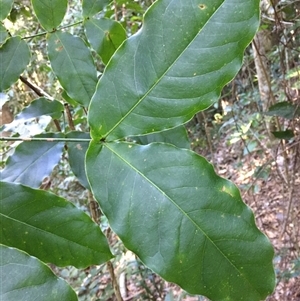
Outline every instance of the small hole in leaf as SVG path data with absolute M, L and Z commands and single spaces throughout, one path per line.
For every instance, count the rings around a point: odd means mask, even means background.
M 202 10 L 206 9 L 207 6 L 204 4 L 199 4 L 198 7 Z

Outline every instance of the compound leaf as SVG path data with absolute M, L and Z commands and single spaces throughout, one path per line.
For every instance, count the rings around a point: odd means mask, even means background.
M 98 226 L 83 212 L 71 203 L 66 200 L 46 191 L 33 189 L 19 184 L 0 182 L 1 195 L 0 218 L 1 227 L 0 232 L 0 243 L 21 249 L 47 263 L 53 263 L 58 266 L 63 266 L 72 265 L 78 268 L 84 268 L 90 265 L 104 263 L 112 257 L 105 237 Z
M 144 146 L 122 142 L 98 143 L 92 140 L 86 158 L 86 170 L 91 188 L 103 212 L 107 217 L 112 228 L 122 240 L 127 248 L 135 252 L 144 263 L 167 280 L 178 284 L 192 294 L 202 294 L 214 300 L 249 301 L 263 300 L 274 288 L 273 249 L 269 241 L 256 227 L 252 211 L 242 201 L 238 189 L 230 182 L 217 176 L 212 167 L 204 158 L 188 150 L 177 148 L 169 144 L 155 143 Z
M 51 138 L 61 138 L 65 137 L 61 134 L 46 133 L 48 134 L 44 134 L 36 135 L 35 138 L 47 138 L 49 141 L 25 141 L 16 147 L 15 152 L 7 160 L 4 170 L 1 172 L 0 177 L 3 181 L 19 183 L 32 187 L 37 188 L 41 185 L 43 179 L 51 173 L 54 167 L 59 161 L 61 157 L 64 145 L 64 141 L 51 141 Z
M 89 120 L 92 138 L 112 140 L 130 136 L 151 133 L 171 128 L 186 122 L 197 112 L 206 108 L 216 101 L 224 85 L 234 77 L 241 65 L 245 47 L 249 44 L 257 29 L 259 22 L 259 0 L 243 0 L 239 1 L 231 0 L 195 0 L 191 1 L 169 0 L 161 0 L 154 3 L 145 15 L 143 27 L 138 33 L 126 40 L 116 52 L 107 66 L 94 94 L 89 111 Z
M 68 2 L 67 0 L 31 0 L 32 2 L 33 8 L 38 19 L 43 28 L 48 31 L 52 31 L 58 26 L 59 26 L 63 19 L 67 10 Z
M 87 107 L 95 90 L 97 82 L 97 74 L 95 65 L 90 51 L 82 39 L 65 32 L 57 31 L 48 35 L 48 53 L 52 68 L 58 79 L 68 95 L 74 100 L 75 100 L 80 104 Z
M 26 42 L 19 37 L 13 37 L 7 39 L 4 44 L 0 48 L 0 91 L 2 91 L 9 88 L 13 83 L 17 81 L 21 73 L 24 71 L 30 60 L 30 53 L 29 48 Z

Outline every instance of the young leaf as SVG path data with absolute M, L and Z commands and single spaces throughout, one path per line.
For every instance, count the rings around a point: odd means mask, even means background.
M 105 6 L 109 4 L 112 0 L 83 0 L 82 2 L 83 16 L 86 17 L 91 17 L 98 13 L 98 12 L 102 11 Z
M 81 185 L 83 185 L 85 188 L 90 189 L 90 186 L 87 179 L 86 175 L 84 161 L 85 163 L 85 155 L 88 148 L 89 144 L 88 142 L 68 142 L 67 144 L 68 148 L 68 152 L 69 162 L 71 168 L 74 174 L 78 179 Z M 79 132 L 74 132 L 67 133 L 66 138 L 80 138 L 89 139 L 90 137 L 89 133 Z
M 1 198 L 0 214 L 1 218 L 0 239 L 0 243 L 21 249 L 45 262 L 53 263 L 58 266 L 63 266 L 72 265 L 78 268 L 84 268 L 90 265 L 102 264 L 112 258 L 105 236 L 97 225 L 83 212 L 71 203 L 51 193 L 41 190 L 36 190 L 19 184 L 0 182 Z
M 163 142 L 172 144 L 180 148 L 184 148 L 188 149 L 190 148 L 190 144 L 185 127 L 182 125 L 175 128 L 168 130 L 156 133 L 140 136 L 133 137 L 132 140 L 139 144 L 145 145 L 149 144 L 153 142 Z
M 104 64 L 107 64 L 110 59 L 117 49 L 122 43 L 126 38 L 126 33 L 124 29 L 121 24 L 113 20 L 104 18 L 98 19 L 91 18 L 86 20 L 84 24 L 87 38 L 92 46 L 101 58 Z
M 0 25 L 0 46 L 2 45 L 9 36 L 8 37 L 8 33 L 5 27 L 1 24 Z
M 24 301 L 40 300 L 47 301 L 59 300 L 64 301 L 78 301 L 76 294 L 68 284 L 62 279 L 55 276 L 49 267 L 37 259 L 15 248 L 10 248 L 6 246 L 0 245 L 0 277 L 1 281 L 0 294 L 0 300 L 11 301 L 21 300 Z
M 43 115 L 48 115 L 55 119 L 57 119 L 61 116 L 64 109 L 63 105 L 58 101 L 56 100 L 51 101 L 43 97 L 36 99 L 27 107 L 22 110 L 15 118 L 15 120 L 25 120 L 42 116 Z
M 38 19 L 43 28 L 48 31 L 52 31 L 58 26 L 59 26 L 63 19 L 65 15 L 67 9 L 68 1 L 66 0 L 31 0 L 32 2 L 33 8 Z
M 4 90 L 9 88 L 13 83 L 17 81 L 20 75 L 24 70 L 28 64 L 30 60 L 30 53 L 29 48 L 26 42 L 19 37 L 13 37 L 8 39 L 7 39 L 5 43 L 0 47 L 0 92 Z
M 13 2 L 15 1 L 11 0 L 0 0 L 0 21 L 4 20 L 8 15 L 12 8 Z
M 65 32 L 57 31 L 48 35 L 48 53 L 52 68 L 58 79 L 68 95 L 82 105 L 87 107 L 95 90 L 97 82 L 97 74 L 95 65 L 90 51 L 82 39 Z
M 25 141 L 16 147 L 14 154 L 9 157 L 6 163 L 5 169 L 1 171 L 0 176 L 1 180 L 11 182 L 20 183 L 37 189 L 41 184 L 44 177 L 48 176 L 52 171 L 55 165 L 57 165 L 61 157 L 64 145 L 64 141 L 59 141 L 51 142 L 51 138 L 63 138 L 63 134 L 56 134 L 48 133 L 46 134 L 36 135 L 35 138 L 49 138 L 49 141 Z
M 264 299 L 274 289 L 273 249 L 267 238 L 257 229 L 252 211 L 242 202 L 238 189 L 230 182 L 217 176 L 212 167 L 204 158 L 188 150 L 180 149 L 168 144 L 154 143 L 146 146 L 117 142 L 99 144 L 92 140 L 86 158 L 86 166 L 88 178 L 93 192 L 103 212 L 107 217 L 112 228 L 122 240 L 127 248 L 135 252 L 144 263 L 168 281 L 177 283 L 184 289 L 193 294 L 202 294 L 214 300 L 229 300 L 234 301 L 243 300 L 256 301 Z
M 93 97 L 89 111 L 89 119 L 92 137 L 96 139 L 106 138 L 110 140 L 168 129 L 186 122 L 197 112 L 205 109 L 217 100 L 223 86 L 233 78 L 241 66 L 244 50 L 254 36 L 259 23 L 259 0 L 245 0 L 237 1 L 227 0 L 199 1 L 161 0 L 154 3 L 145 15 L 142 29 L 135 35 L 123 43 L 112 58 L 99 82 L 96 92 Z

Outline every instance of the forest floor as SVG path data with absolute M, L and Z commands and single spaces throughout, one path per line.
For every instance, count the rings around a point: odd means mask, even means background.
M 284 160 L 283 155 L 271 155 L 271 153 L 259 150 L 244 156 L 240 156 L 237 162 L 236 155 L 242 147 L 242 145 L 226 148 L 225 142 L 215 151 L 215 160 L 217 161 L 218 171 L 220 175 L 233 181 L 240 189 L 244 202 L 247 203 L 254 212 L 257 224 L 261 231 L 267 235 L 273 245 L 275 252 L 274 262 L 277 275 L 277 284 L 274 293 L 265 300 L 270 301 L 300 301 L 300 194 L 300 160 L 293 160 L 296 158 L 289 158 L 291 163 L 284 164 Z M 294 176 L 294 181 L 289 187 L 286 183 L 286 167 L 290 177 Z M 259 167 L 262 167 L 260 176 L 255 177 Z M 271 159 L 276 156 L 275 160 Z

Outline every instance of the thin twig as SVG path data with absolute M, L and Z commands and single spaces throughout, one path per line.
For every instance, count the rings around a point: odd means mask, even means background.
M 69 106 L 66 102 L 64 105 L 68 121 L 69 126 L 72 131 L 75 131 L 75 128 L 72 116 L 70 110 Z
M 22 82 L 30 88 L 40 97 L 45 97 L 52 101 L 55 99 L 52 97 L 39 87 L 32 83 L 27 79 L 23 76 L 21 76 L 19 77 Z
M 22 76 L 21 76 L 19 77 L 22 82 L 30 88 L 40 97 L 45 97 L 50 100 L 52 101 L 55 99 L 52 97 L 39 87 L 29 81 L 29 80 Z M 61 127 L 59 121 L 57 119 L 53 119 L 53 121 L 58 131 L 61 132 Z
M 115 21 L 118 21 L 118 13 L 117 6 L 117 2 L 118 1 L 114 0 L 113 4 L 114 2 L 114 14 L 115 16 L 114 17 Z
M 111 278 L 114 290 L 117 300 L 118 301 L 124 301 L 121 295 L 119 287 L 117 280 L 115 276 L 114 269 L 112 264 L 111 261 L 108 261 L 107 263 L 107 267 L 109 271 Z
M 93 220 L 96 224 L 100 224 L 100 217 L 101 215 L 98 203 L 95 200 L 91 191 L 89 189 L 88 193 L 88 197 L 89 205 L 91 216 Z
M 29 36 L 26 36 L 21 39 L 30 39 L 40 36 L 46 35 L 46 34 L 55 32 L 55 31 L 67 28 L 83 23 L 83 20 L 80 20 L 80 21 L 70 24 L 63 26 L 48 32 L 48 31 L 43 32 Z
M 283 237 L 284 233 L 285 233 L 291 210 L 293 202 L 293 198 L 295 182 L 295 177 L 296 169 L 299 153 L 299 148 L 296 148 L 295 157 L 293 168 L 293 172 L 291 173 L 292 177 L 291 182 L 289 186 L 289 197 L 287 211 L 286 216 L 283 227 L 281 233 L 281 237 Z
M 89 191 L 88 197 L 90 210 L 93 221 L 98 224 L 100 223 L 100 213 L 98 204 L 95 200 L 93 195 L 91 191 Z M 124 301 L 121 295 L 119 286 L 117 280 L 115 276 L 113 265 L 111 261 L 108 261 L 107 263 L 107 267 L 109 271 L 115 294 L 117 299 L 117 301 Z

